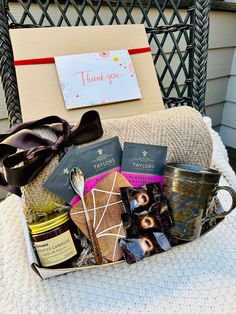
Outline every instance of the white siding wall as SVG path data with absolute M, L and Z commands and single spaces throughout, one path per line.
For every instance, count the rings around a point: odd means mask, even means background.
M 236 13 L 212 11 L 210 17 L 210 31 L 209 44 L 207 85 L 206 90 L 206 112 L 212 119 L 213 125 L 217 131 L 220 129 L 227 89 L 233 56 L 234 55 L 236 20 Z
M 226 101 L 224 105 L 223 115 L 222 119 L 222 123 L 220 129 L 220 134 L 225 145 L 230 146 L 234 148 L 236 148 L 236 47 L 234 50 L 234 54 L 230 76 L 228 83 L 226 97 Z M 236 37 L 235 39 L 235 47 L 236 45 Z

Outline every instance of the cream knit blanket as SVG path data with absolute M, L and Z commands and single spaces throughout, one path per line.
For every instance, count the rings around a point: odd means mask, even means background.
M 173 249 L 165 253 L 148 258 L 140 263 L 132 265 L 122 264 L 101 269 L 97 269 L 80 271 L 42 281 L 35 275 L 28 265 L 22 230 L 17 208 L 17 197 L 11 196 L 0 204 L 0 313 L 46 314 L 73 313 L 179 313 L 208 313 L 227 313 L 231 314 L 236 313 L 236 232 L 235 224 L 236 210 L 229 215 L 218 227 L 203 237 L 191 243 Z M 236 177 L 229 165 L 225 149 L 219 137 L 215 132 L 211 130 L 214 146 L 212 165 L 222 171 L 223 175 L 220 184 L 229 184 L 236 188 Z M 224 207 L 229 206 L 229 199 L 223 194 L 220 199 Z M 210 126 L 210 120 L 205 118 L 206 123 Z

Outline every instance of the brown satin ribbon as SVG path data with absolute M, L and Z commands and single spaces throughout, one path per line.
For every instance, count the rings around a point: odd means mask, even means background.
M 56 116 L 50 116 L 37 120 L 20 124 L 11 128 L 0 135 L 0 166 L 2 166 L 4 170 L 4 174 L 0 172 L 0 187 L 5 190 L 20 196 L 21 194 L 20 187 L 25 185 L 32 181 L 44 167 L 48 164 L 55 154 L 59 153 L 67 147 L 71 145 L 78 145 L 95 140 L 101 137 L 103 133 L 101 122 L 98 112 L 94 111 L 88 111 L 83 115 L 79 124 L 73 127 L 71 127 L 67 121 Z M 57 124 L 51 127 L 55 132 L 57 136 L 57 140 L 54 142 L 45 138 L 30 130 L 34 128 L 51 125 L 49 124 Z M 18 148 L 22 150 L 21 152 L 16 152 Z M 17 166 L 22 162 L 23 166 Z

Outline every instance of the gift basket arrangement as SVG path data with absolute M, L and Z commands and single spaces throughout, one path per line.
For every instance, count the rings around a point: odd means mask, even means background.
M 171 146 L 177 137 L 161 137 L 160 145 L 154 144 L 153 140 L 159 142 L 157 133 L 182 123 L 190 116 L 199 121 L 192 126 L 197 130 L 199 126 L 207 131 L 199 113 L 191 108 L 174 108 L 159 113 L 128 118 L 129 126 L 125 134 L 122 128 L 122 118 L 101 122 L 97 111 L 89 111 L 83 115 L 79 124 L 72 127 L 64 120 L 57 117 L 49 117 L 16 126 L 1 135 L 2 158 L 5 171 L 5 179 L 2 175 L 2 186 L 15 193 L 22 196 L 24 214 L 28 227 L 27 231 L 36 257 L 35 265 L 38 269 L 49 269 L 61 271 L 68 271 L 103 265 L 110 265 L 118 262 L 125 261 L 130 264 L 140 262 L 143 258 L 169 250 L 174 246 L 192 241 L 211 230 L 231 212 L 236 204 L 236 193 L 232 188 L 219 186 L 220 172 L 207 167 L 208 161 L 203 150 L 209 148 L 209 138 L 202 136 L 202 141 L 197 148 L 198 139 L 185 142 L 186 152 L 183 147 L 174 150 Z M 146 123 L 142 127 L 145 132 L 151 121 L 158 122 L 158 118 L 163 121 L 159 128 L 149 134 L 149 144 L 140 142 L 136 136 L 136 142 L 122 141 L 122 150 L 118 135 L 111 137 L 119 125 L 121 134 L 129 139 L 129 131 L 133 129 L 132 125 L 144 119 Z M 221 189 L 228 191 L 232 198 L 232 207 L 227 211 L 223 210 L 215 194 Z M 44 137 L 32 130 L 32 128 L 40 130 L 41 134 L 47 132 L 54 140 Z M 196 147 L 195 155 L 187 152 L 192 144 Z M 180 134 L 189 137 L 189 133 L 179 127 Z M 176 161 L 175 157 L 183 163 L 167 163 L 167 159 Z M 102 139 L 91 144 L 81 145 L 102 137 Z M 188 158 L 197 160 L 195 165 Z M 113 132 L 107 132 L 111 127 L 115 128 Z M 15 152 L 20 147 L 23 151 Z M 185 153 L 184 158 L 179 155 Z
M 11 32 L 20 95 L 22 103 L 22 114 L 25 122 L 13 127 L 0 135 L 0 160 L 4 171 L 1 175 L 1 188 L 21 196 L 20 206 L 27 249 L 31 266 L 43 278 L 75 270 L 111 265 L 125 261 L 129 264 L 136 263 L 152 255 L 166 252 L 173 247 L 195 240 L 218 225 L 236 207 L 236 193 L 231 187 L 219 186 L 220 174 L 217 170 L 209 168 L 212 154 L 212 142 L 210 134 L 199 112 L 189 107 L 182 107 L 165 110 L 163 104 L 144 28 L 140 25 L 110 26 L 62 30 L 64 35 L 80 35 L 80 54 L 74 55 L 77 48 L 71 47 L 70 36 L 65 36 L 67 43 L 62 46 L 58 36 L 63 34 L 56 29 L 31 29 Z M 226 190 L 232 198 L 231 208 L 224 210 L 218 200 L 217 195 L 218 190 Z M 43 39 L 36 58 L 34 49 L 29 49 L 22 58 L 22 46 L 27 41 L 29 47 L 33 47 L 32 43 L 39 34 Z M 87 40 L 88 35 L 95 39 L 93 45 L 88 47 Z M 34 88 L 39 78 L 43 92 Z M 116 43 L 110 41 L 111 30 L 117 39 Z M 96 40 L 103 35 L 101 43 Z M 97 110 L 87 110 L 86 106 Z M 62 117 L 54 116 L 55 112 Z M 34 110 L 30 107 L 34 103 Z

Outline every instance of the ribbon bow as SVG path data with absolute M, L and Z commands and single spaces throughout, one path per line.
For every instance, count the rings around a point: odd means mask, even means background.
M 20 196 L 21 194 L 20 187 L 25 185 L 32 181 L 44 167 L 48 164 L 55 154 L 63 151 L 67 147 L 73 144 L 78 145 L 92 141 L 100 138 L 103 134 L 100 117 L 97 111 L 87 111 L 82 117 L 80 123 L 73 127 L 71 127 L 67 121 L 57 116 L 50 116 L 37 120 L 20 124 L 9 129 L 0 135 L 0 166 L 3 166 L 4 174 L 0 172 L 0 187 L 5 190 Z M 54 142 L 43 137 L 30 129 L 49 125 L 52 124 L 58 124 L 51 127 L 57 136 L 57 140 Z M 23 151 L 17 153 L 17 149 L 21 149 Z M 24 164 L 19 166 L 22 162 Z

